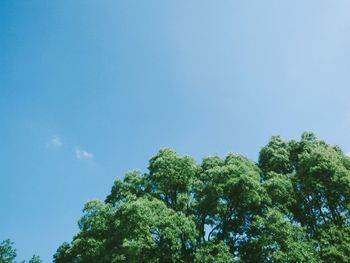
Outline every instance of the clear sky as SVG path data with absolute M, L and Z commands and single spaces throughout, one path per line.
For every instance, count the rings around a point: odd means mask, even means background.
M 69 241 L 78 230 L 77 223 L 85 201 L 96 198 L 103 199 L 109 192 L 115 178 L 134 168 L 146 170 L 149 159 L 162 147 L 172 147 L 182 154 L 189 154 L 200 160 L 204 156 L 237 152 L 256 160 L 260 149 L 272 135 L 278 134 L 287 139 L 298 139 L 303 131 L 313 131 L 320 137 L 343 148 L 345 152 L 350 152 L 350 0 L 238 1 L 189 1 L 49 0 L 1 0 L 0 6 L 0 240 L 8 238 L 15 242 L 20 259 L 27 259 L 33 254 L 39 254 L 46 262 L 50 262 L 55 251 L 62 242 Z

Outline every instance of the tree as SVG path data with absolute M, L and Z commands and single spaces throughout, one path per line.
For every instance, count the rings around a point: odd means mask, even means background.
M 317 254 L 315 244 L 308 238 L 307 234 L 302 227 L 289 221 L 279 212 L 276 210 L 270 209 L 264 217 L 256 217 L 251 229 L 251 235 L 255 237 L 247 241 L 241 248 L 242 262 L 263 262 L 286 263 L 314 263 L 319 262 L 319 257 Z
M 90 201 L 85 205 L 82 218 L 78 222 L 80 230 L 70 243 L 62 243 L 54 256 L 55 263 L 114 262 L 148 262 L 152 263 L 189 262 L 219 263 L 224 262 L 247 263 L 303 263 L 350 262 L 350 158 L 344 155 L 339 147 L 330 145 L 310 133 L 304 133 L 299 140 L 286 141 L 276 135 L 261 149 L 258 164 L 239 154 L 229 154 L 224 157 L 214 156 L 205 158 L 199 163 L 189 156 L 183 156 L 170 149 L 162 149 L 150 160 L 147 172 L 134 171 L 127 173 L 123 180 L 116 179 L 104 202 L 96 200 Z
M 234 261 L 233 257 L 229 250 L 229 246 L 224 244 L 222 241 L 217 243 L 211 242 L 206 243 L 199 247 L 195 254 L 195 257 L 194 262 L 197 263 L 228 263 L 232 262 L 233 263 Z
M 16 257 L 17 256 L 16 251 L 12 246 L 13 246 L 13 242 L 11 242 L 8 238 L 0 243 L 0 263 L 11 263 Z
M 15 260 L 17 256 L 16 249 L 13 248 L 14 243 L 9 239 L 6 239 L 0 243 L 0 263 L 13 263 L 17 262 Z M 38 255 L 33 255 L 31 259 L 27 262 L 32 263 L 41 263 L 43 262 Z M 23 263 L 25 263 L 25 261 L 20 261 Z
M 177 210 L 187 209 L 186 204 L 183 199 L 188 199 L 198 170 L 198 166 L 192 158 L 188 156 L 181 156 L 171 149 L 165 149 L 158 151 L 160 152 L 149 161 L 149 171 L 148 180 L 151 188 L 150 190 L 170 208 Z
M 323 227 L 325 228 L 321 230 L 320 235 L 320 256 L 324 262 L 337 262 L 341 263 L 350 262 L 350 227 L 341 228 L 334 225 Z
M 199 185 L 195 191 L 198 204 L 198 209 L 197 213 L 202 222 L 202 234 L 205 233 L 204 229 L 205 225 L 210 226 L 211 230 L 208 235 L 208 240 L 224 241 L 229 246 L 231 253 L 237 252 L 239 244 L 246 236 L 254 215 L 260 214 L 265 197 L 265 190 L 261 187 L 259 170 L 255 164 L 246 158 L 239 155 L 230 154 L 224 159 L 220 159 L 219 157 L 207 158 L 203 160 L 201 173 L 199 177 Z
M 35 255 L 31 256 L 33 257 L 27 262 L 30 263 L 43 263 L 43 262 L 40 258 L 39 256 Z
M 292 166 L 290 160 L 290 149 L 288 143 L 282 140 L 280 136 L 272 136 L 269 142 L 266 146 L 261 149 L 259 156 L 259 166 L 264 174 L 272 171 L 277 173 L 284 174 L 288 173 L 292 171 Z
M 66 242 L 65 242 L 61 245 L 60 245 L 53 257 L 54 259 L 53 261 L 57 263 L 73 263 L 74 261 L 75 256 L 71 254 L 71 246 Z

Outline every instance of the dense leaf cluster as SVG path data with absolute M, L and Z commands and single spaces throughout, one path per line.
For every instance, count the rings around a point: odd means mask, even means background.
M 54 256 L 55 263 L 86 262 L 99 262 L 103 263 L 122 262 L 158 263 L 177 262 L 198 262 L 209 263 L 244 262 L 249 263 L 266 262 L 277 263 L 350 262 L 350 159 L 338 148 L 319 140 L 312 133 L 304 133 L 299 141 L 284 141 L 278 136 L 272 137 L 268 144 L 261 149 L 258 164 L 240 155 L 230 154 L 224 158 L 216 156 L 205 158 L 199 164 L 192 157 L 178 155 L 174 150 L 164 149 L 150 160 L 148 173 L 143 174 L 135 170 L 127 174 L 123 181 L 117 179 L 105 201 L 90 201 L 85 205 L 83 217 L 79 221 L 80 230 L 70 243 L 63 243 Z

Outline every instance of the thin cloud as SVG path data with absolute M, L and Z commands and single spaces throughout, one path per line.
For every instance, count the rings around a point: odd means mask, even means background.
M 54 148 L 61 147 L 63 145 L 62 141 L 60 137 L 56 135 L 54 135 L 46 145 L 49 149 L 50 147 Z
M 86 151 L 84 150 L 79 149 L 79 147 L 77 147 L 75 151 L 76 157 L 78 160 L 82 160 L 86 159 L 84 160 L 92 159 L 94 158 L 94 154 Z

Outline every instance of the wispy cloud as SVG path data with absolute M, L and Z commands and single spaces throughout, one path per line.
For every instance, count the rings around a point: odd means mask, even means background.
M 56 147 L 61 147 L 63 143 L 62 142 L 61 138 L 59 136 L 55 135 L 53 136 L 52 137 L 49 142 L 48 141 L 46 145 L 49 149 L 49 147 L 53 147 L 58 148 Z
M 79 160 L 88 159 L 92 159 L 94 158 L 94 154 L 84 150 L 82 150 L 78 147 L 77 146 L 75 150 L 76 158 Z

